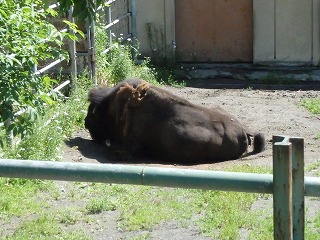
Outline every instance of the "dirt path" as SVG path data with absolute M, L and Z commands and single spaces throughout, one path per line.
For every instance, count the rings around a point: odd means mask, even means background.
M 207 106 L 219 105 L 235 115 L 247 126 L 253 131 L 265 133 L 267 141 L 267 149 L 262 153 L 245 157 L 243 159 L 213 164 L 205 164 L 190 166 L 180 166 L 137 163 L 141 165 L 152 166 L 176 167 L 200 169 L 214 169 L 218 170 L 228 166 L 236 166 L 239 162 L 254 165 L 272 165 L 272 149 L 271 140 L 273 135 L 284 135 L 302 137 L 305 139 L 305 160 L 306 166 L 313 162 L 320 161 L 320 139 L 316 139 L 316 135 L 320 133 L 320 117 L 310 113 L 300 105 L 301 98 L 320 97 L 320 91 L 261 90 L 243 89 L 215 89 L 193 88 L 189 87 L 181 88 L 165 87 L 169 90 L 182 97 L 186 98 L 195 103 Z M 104 147 L 94 144 L 90 139 L 89 133 L 85 130 L 81 130 L 71 139 L 66 144 L 63 151 L 63 160 L 68 161 L 95 163 L 105 163 L 114 162 L 113 156 Z M 206 239 L 199 236 L 199 233 L 192 226 L 187 229 L 181 229 L 173 223 L 169 223 L 156 227 L 152 234 L 152 239 L 169 239 L 168 236 L 172 239 Z M 105 238 L 103 234 L 95 236 L 95 239 L 118 239 L 122 237 L 124 233 L 117 232 L 115 228 L 104 230 L 111 233 L 110 238 Z M 263 199 L 256 202 L 253 207 L 259 209 L 262 207 L 267 207 L 272 208 L 272 199 Z M 311 214 L 320 208 L 319 201 L 308 201 L 308 214 Z M 109 226 L 116 225 L 111 222 L 117 219 L 116 213 L 114 217 L 105 217 L 105 221 L 109 222 Z M 312 172 L 308 172 L 307 175 L 312 175 Z M 166 238 L 160 238 L 161 234 Z

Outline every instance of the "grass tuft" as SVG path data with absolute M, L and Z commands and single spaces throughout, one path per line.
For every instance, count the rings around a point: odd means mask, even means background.
M 306 98 L 301 101 L 302 106 L 303 106 L 308 110 L 314 114 L 320 114 L 320 98 Z

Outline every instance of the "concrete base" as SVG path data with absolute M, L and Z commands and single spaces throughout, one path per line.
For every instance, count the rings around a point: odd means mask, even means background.
M 313 89 L 314 88 L 320 89 L 320 69 L 317 67 L 289 65 L 284 66 L 278 65 L 266 66 L 266 65 L 242 64 L 178 64 L 174 74 L 175 79 L 185 81 L 190 85 L 198 83 L 201 84 L 205 82 L 212 84 L 231 84 L 248 85 L 253 86 L 254 84 L 267 85 L 272 88 L 272 86 L 287 85 L 298 86 L 302 85 L 307 88 Z M 206 80 L 212 80 L 210 82 Z

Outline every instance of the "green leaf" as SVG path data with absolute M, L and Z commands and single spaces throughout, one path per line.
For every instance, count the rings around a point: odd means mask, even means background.
M 50 76 L 44 76 L 42 79 L 42 81 L 47 88 L 48 86 L 48 88 L 52 86 L 53 83 L 58 83 L 58 81 L 49 77 Z
M 83 39 L 85 37 L 84 33 L 80 30 L 79 30 L 77 25 L 76 24 L 66 20 L 63 20 L 63 22 L 69 26 L 74 32 L 80 34 Z M 75 36 L 71 37 L 72 36 L 68 35 L 69 38 L 73 40 L 77 40 L 79 39 Z
M 54 17 L 58 16 L 58 12 L 53 9 L 49 8 L 45 10 L 47 11 L 46 12 L 50 15 Z
M 0 9 L 0 18 L 8 19 L 8 15 L 7 14 L 3 9 Z
M 17 55 L 13 54 L 9 54 L 11 55 L 6 55 L 7 60 L 12 67 L 14 64 L 14 62 L 21 66 L 22 65 L 20 61 L 16 58 L 14 57 Z

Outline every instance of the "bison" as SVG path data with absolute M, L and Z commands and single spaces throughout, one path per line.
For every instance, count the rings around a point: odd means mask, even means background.
M 89 99 L 90 103 L 85 121 L 85 125 L 94 141 L 101 143 L 108 141 L 111 148 L 125 156 L 146 157 L 157 161 L 173 163 L 207 163 L 238 159 L 248 151 L 248 146 L 253 142 L 253 153 L 263 152 L 266 142 L 262 133 L 252 134 L 237 118 L 218 106 L 210 108 L 194 104 L 159 87 L 151 85 L 142 79 L 127 79 L 112 87 L 100 87 L 93 89 L 89 92 Z

